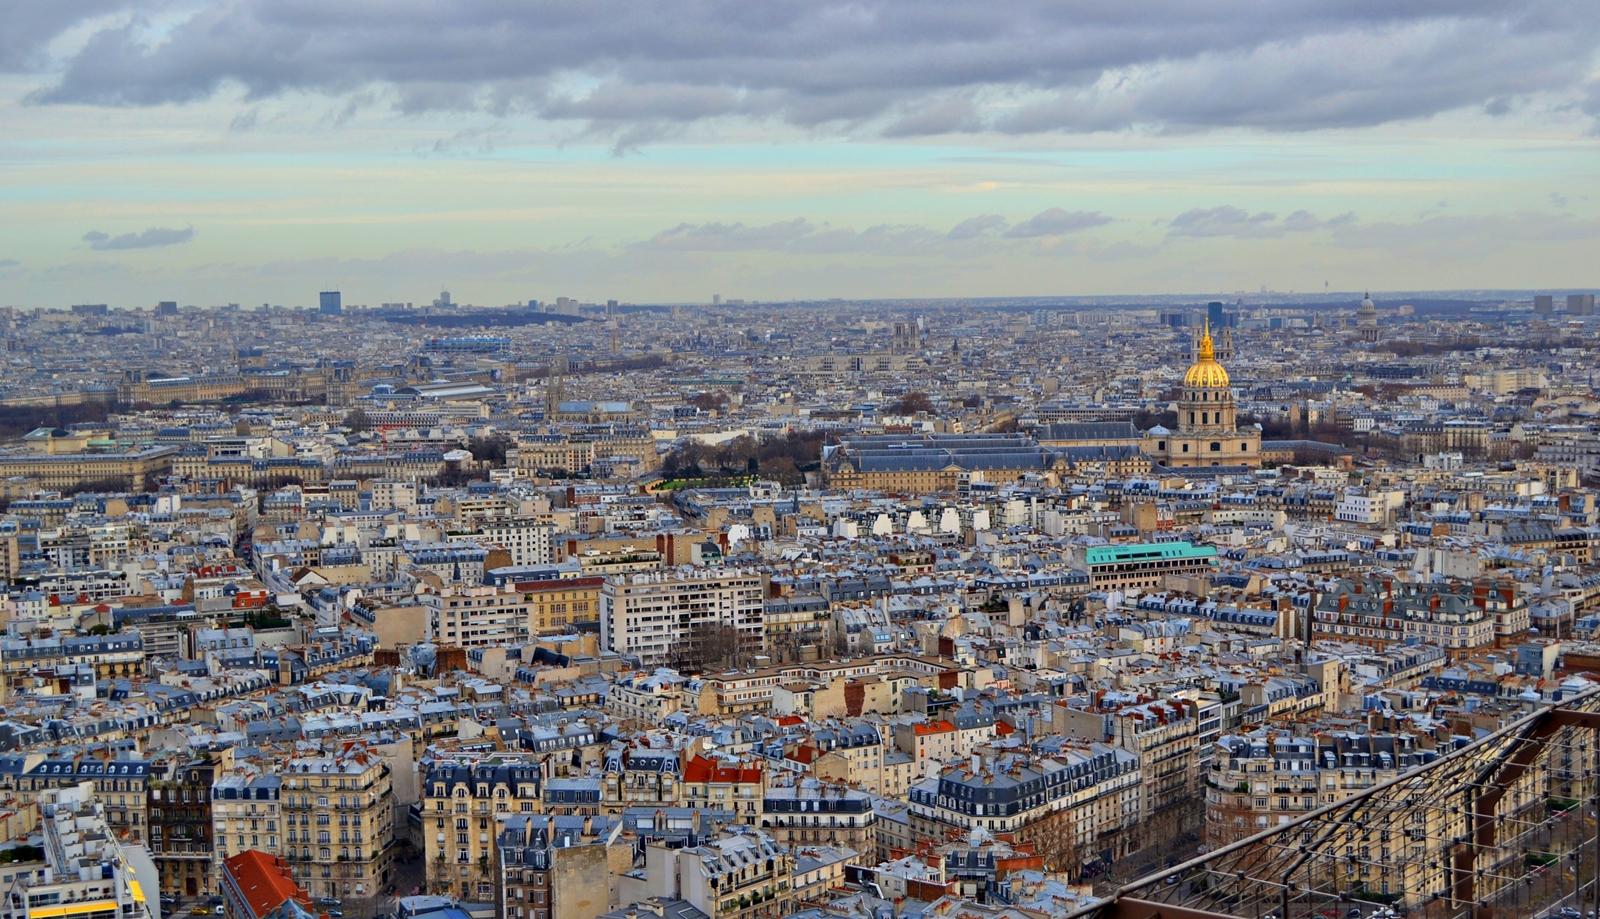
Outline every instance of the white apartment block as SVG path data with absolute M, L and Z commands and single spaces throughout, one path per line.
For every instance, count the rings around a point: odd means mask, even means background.
M 519 566 L 553 564 L 560 560 L 557 556 L 557 543 L 554 524 L 533 517 L 511 516 L 492 516 L 474 519 L 472 528 L 450 532 L 446 538 L 453 543 L 473 543 L 488 548 L 500 548 L 510 554 L 512 565 Z
M 436 592 L 423 595 L 420 600 L 427 610 L 429 637 L 433 641 L 465 648 L 512 645 L 526 643 L 529 635 L 529 604 L 522 593 L 509 586 L 500 589 L 493 586 L 460 586 L 448 585 Z
M 601 592 L 601 636 L 603 649 L 638 656 L 646 667 L 666 663 L 673 654 L 676 646 L 709 628 L 726 626 L 737 630 L 747 647 L 761 648 L 766 580 L 760 572 L 731 569 L 687 570 L 677 570 L 619 575 L 608 578 Z

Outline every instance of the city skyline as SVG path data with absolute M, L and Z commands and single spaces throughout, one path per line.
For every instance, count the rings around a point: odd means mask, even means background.
M 361 5 L 322 12 L 267 1 L 226 5 L 92 4 L 15 11 L 0 58 L 6 184 L 0 263 L 5 305 L 310 302 L 317 289 L 347 289 L 351 303 L 403 300 L 447 286 L 464 302 L 495 304 L 553 295 L 652 302 L 704 301 L 712 291 L 753 300 L 1143 294 L 1332 289 L 1591 288 L 1587 258 L 1600 234 L 1600 186 L 1594 174 L 1598 12 L 1583 4 L 1483 3 L 1457 12 L 1401 3 L 1376 14 L 1359 6 L 1104 10 L 1021 6 L 982 15 L 958 5 L 778 6 L 742 17 L 711 3 L 666 24 L 629 3 L 575 10 L 413 6 L 397 17 Z

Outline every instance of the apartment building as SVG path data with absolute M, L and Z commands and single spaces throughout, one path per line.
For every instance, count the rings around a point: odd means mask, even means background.
M 523 592 L 511 587 L 469 586 L 451 584 L 420 597 L 427 614 L 429 639 L 463 648 L 511 646 L 525 643 L 529 637 L 530 605 Z
M 1206 808 L 1204 835 L 1207 845 L 1214 847 L 1233 842 L 1342 799 L 1359 790 L 1435 760 L 1440 753 L 1429 745 L 1433 739 L 1401 734 L 1329 734 L 1312 737 L 1278 734 L 1266 729 L 1251 734 L 1225 736 L 1218 741 L 1217 754 L 1204 777 Z
M 389 846 L 394 834 L 394 805 L 391 770 L 385 758 L 361 743 L 350 743 L 330 755 L 294 757 L 281 770 L 286 854 L 300 884 L 318 896 L 367 898 L 375 896 L 389 878 L 391 870 Z
M 1035 845 L 1048 864 L 1067 871 L 1109 852 L 1116 858 L 1140 847 L 1141 774 L 1136 753 L 1105 743 L 1076 744 L 1064 743 L 1050 756 L 978 753 L 967 763 L 949 766 L 913 785 L 907 797 L 911 834 L 917 839 L 941 844 L 951 829 L 967 832 L 979 827 L 994 833 L 1014 833 L 1019 840 Z
M 679 804 L 682 780 L 680 754 L 677 750 L 630 747 L 606 751 L 601 782 L 601 809 L 607 813 L 615 813 L 629 807 L 674 807 Z
M 957 758 L 959 735 L 955 726 L 948 721 L 940 720 L 894 724 L 893 733 L 894 747 L 912 758 L 914 774 L 919 777 L 926 776 L 936 771 L 944 764 Z
M 601 596 L 605 579 L 600 577 L 578 577 L 550 580 L 516 583 L 515 590 L 520 593 L 528 615 L 527 628 L 530 635 L 556 635 L 570 633 L 575 625 L 597 622 L 600 616 Z
M 1496 582 L 1485 579 L 1447 583 L 1410 583 L 1373 579 L 1340 580 L 1333 588 L 1321 594 L 1312 614 L 1312 638 L 1355 642 L 1381 649 L 1413 641 L 1440 646 L 1454 654 L 1496 643 L 1507 644 L 1525 636 L 1530 625 L 1527 600 L 1508 582 Z
M 1077 708 L 1060 701 L 1052 709 L 1054 730 L 1064 736 L 1111 743 L 1137 756 L 1140 773 L 1141 817 L 1147 831 L 1174 839 L 1199 818 L 1190 814 L 1199 792 L 1199 762 L 1202 724 L 1199 705 L 1187 699 L 1111 698 L 1103 693 L 1087 706 Z
M 600 595 L 602 648 L 638 658 L 646 666 L 662 665 L 676 659 L 699 661 L 722 635 L 732 635 L 740 650 L 755 654 L 762 646 L 766 574 L 738 569 L 681 570 L 621 575 L 607 579 Z
M 262 773 L 250 766 L 243 766 L 217 777 L 211 788 L 211 812 L 213 820 L 212 875 L 213 891 L 221 880 L 223 863 L 233 856 L 254 848 L 272 855 L 286 854 L 280 822 L 283 818 L 280 810 L 282 781 L 279 775 Z
M 666 667 L 651 673 L 640 671 L 618 679 L 612 686 L 606 698 L 605 710 L 620 719 L 643 725 L 660 724 L 665 717 L 683 708 L 688 679 Z
M 1092 590 L 1118 590 L 1130 588 L 1160 588 L 1166 575 L 1193 577 L 1209 574 L 1216 565 L 1217 550 L 1209 546 L 1199 547 L 1186 542 L 1101 546 L 1084 549 L 1081 569 L 1088 573 Z
M 588 831 L 600 831 L 606 824 L 592 820 L 558 821 L 551 817 L 513 815 L 503 820 L 497 842 L 500 879 L 500 915 L 506 919 L 589 919 L 606 908 L 610 898 L 609 848 L 604 838 Z
M 496 753 L 485 756 L 468 755 L 432 762 L 421 767 L 423 778 L 421 813 L 427 892 L 452 895 L 481 902 L 493 902 L 499 882 L 496 815 L 542 813 L 543 755 Z
M 790 851 L 759 829 L 736 825 L 693 847 L 673 848 L 660 841 L 645 846 L 646 880 L 642 894 L 681 898 L 712 919 L 778 919 L 792 912 L 794 858 Z
M 553 564 L 559 561 L 554 524 L 538 517 L 516 516 L 482 516 L 468 519 L 470 525 L 445 533 L 449 542 L 471 542 L 482 546 L 502 549 L 510 555 L 512 565 L 520 566 Z
M 186 896 L 209 895 L 213 893 L 212 860 L 213 820 L 211 806 L 212 789 L 218 768 L 232 769 L 232 748 L 194 758 L 182 757 L 155 761 L 147 784 L 148 837 L 150 850 L 161 876 L 161 888 L 164 893 Z
M 101 805 L 102 818 L 111 829 L 133 843 L 145 840 L 148 826 L 146 798 L 149 773 L 149 762 L 121 752 L 115 758 L 104 748 L 79 755 L 70 756 L 42 752 L 14 753 L 0 758 L 0 790 L 15 792 L 22 803 L 39 801 L 44 792 L 91 783 Z
M 743 762 L 695 756 L 684 764 L 681 787 L 682 806 L 704 810 L 714 809 L 733 811 L 739 818 L 753 821 L 759 813 L 766 785 L 766 774 L 760 762 Z
M 141 637 L 137 631 L 132 630 L 111 635 L 61 636 L 0 641 L 0 673 L 6 693 L 30 684 L 34 670 L 74 664 L 87 664 L 93 666 L 97 678 L 104 679 L 144 675 L 146 655 Z
M 875 843 L 874 832 L 875 818 L 871 795 L 844 785 L 826 783 L 808 776 L 791 785 L 768 788 L 763 798 L 760 825 L 778 842 L 791 848 L 801 845 L 842 845 L 863 853 L 874 851 Z
M 808 749 L 812 775 L 825 781 L 845 783 L 874 794 L 882 793 L 884 786 L 884 761 L 893 747 L 884 743 L 884 736 L 874 724 L 864 721 L 830 723 L 816 728 L 801 744 L 799 749 Z
M 120 452 L 78 453 L 55 455 L 15 454 L 0 456 L 0 478 L 23 477 L 32 480 L 42 489 L 61 490 L 75 489 L 87 485 L 110 490 L 140 491 L 152 477 L 169 474 L 177 448 L 169 445 L 159 445 Z
M 85 784 L 46 791 L 39 798 L 44 871 L 19 873 L 5 894 L 7 904 L 27 904 L 14 913 L 40 919 L 103 919 L 108 916 L 120 919 L 159 919 L 159 908 L 142 891 L 158 889 L 159 881 L 155 865 L 141 846 L 127 844 L 110 827 L 95 794 Z

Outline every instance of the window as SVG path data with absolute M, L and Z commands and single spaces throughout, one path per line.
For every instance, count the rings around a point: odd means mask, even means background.
M 1211 452 L 1221 452 L 1222 446 L 1220 442 L 1210 442 L 1210 448 Z

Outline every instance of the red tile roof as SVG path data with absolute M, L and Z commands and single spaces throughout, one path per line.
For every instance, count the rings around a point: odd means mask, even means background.
M 691 783 L 747 784 L 759 784 L 762 780 L 762 771 L 758 764 L 742 764 L 731 767 L 723 765 L 723 761 L 709 759 L 702 756 L 696 756 L 684 766 L 683 781 Z
M 248 902 L 254 917 L 261 917 L 275 910 L 288 900 L 296 899 L 310 911 L 310 896 L 294 882 L 290 868 L 284 859 L 251 849 L 225 860 L 225 868 Z
M 914 735 L 926 735 L 955 731 L 954 725 L 947 721 L 942 720 L 926 724 L 920 723 L 913 725 Z

